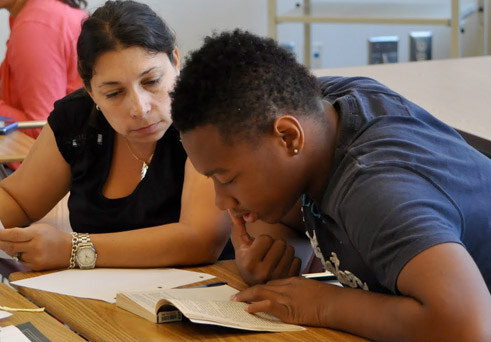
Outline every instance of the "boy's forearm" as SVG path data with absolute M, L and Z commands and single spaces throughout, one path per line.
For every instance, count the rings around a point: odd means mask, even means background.
M 318 305 L 326 305 L 324 326 L 348 332 L 377 341 L 396 341 L 400 342 L 409 341 L 482 341 L 478 328 L 474 331 L 470 329 L 479 318 L 465 313 L 459 313 L 445 312 L 445 305 L 438 305 L 437 303 L 425 304 L 409 297 L 382 294 L 373 292 L 368 292 L 360 289 L 338 288 L 335 293 L 328 296 Z

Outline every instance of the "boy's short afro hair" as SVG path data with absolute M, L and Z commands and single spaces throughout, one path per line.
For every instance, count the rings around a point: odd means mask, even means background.
M 238 29 L 231 32 L 216 34 L 206 38 L 203 46 L 189 55 L 172 94 L 172 116 L 175 126 L 179 131 L 184 132 L 209 124 L 216 126 L 224 138 L 230 141 L 231 138 L 254 138 L 269 131 L 276 117 L 281 114 L 299 115 L 321 115 L 320 98 L 320 90 L 315 77 L 303 66 L 297 63 L 293 54 L 280 47 L 271 38 L 263 38 Z

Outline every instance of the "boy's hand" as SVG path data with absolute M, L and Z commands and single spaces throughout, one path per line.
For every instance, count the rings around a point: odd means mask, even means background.
M 320 298 L 333 298 L 336 294 L 338 287 L 333 285 L 327 284 L 314 280 L 306 279 L 299 277 L 275 280 L 271 281 L 264 285 L 256 285 L 238 293 L 232 297 L 232 300 L 250 303 L 245 310 L 250 313 L 266 312 L 277 317 L 282 321 L 287 323 L 316 326 L 327 326 L 325 319 L 329 312 L 327 304 Z
M 234 246 L 236 262 L 240 273 L 245 282 L 250 285 L 254 284 L 263 283 L 272 279 L 284 278 L 298 275 L 300 269 L 301 263 L 300 259 L 296 258 L 294 248 L 286 243 L 284 239 L 274 239 L 267 235 L 262 235 L 254 239 L 247 232 L 243 219 L 236 217 L 229 212 L 232 222 L 232 228 L 231 239 Z

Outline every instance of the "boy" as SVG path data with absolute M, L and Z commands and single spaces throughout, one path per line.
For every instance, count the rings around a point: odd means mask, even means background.
M 270 312 L 286 322 L 335 328 L 378 341 L 491 341 L 491 252 L 491 161 L 466 143 L 455 131 L 403 97 L 371 79 L 330 77 L 316 79 L 288 53 L 271 41 L 237 30 L 206 39 L 203 47 L 190 55 L 174 90 L 172 108 L 174 124 L 180 132 L 183 145 L 197 171 L 214 179 L 217 207 L 229 210 L 235 224 L 233 235 L 236 251 L 249 243 L 244 224 L 261 220 L 271 223 L 279 222 L 300 197 L 308 236 L 324 267 L 336 275 L 344 288 L 300 278 L 273 280 L 264 285 L 256 285 L 236 295 L 235 300 L 249 302 L 248 312 Z

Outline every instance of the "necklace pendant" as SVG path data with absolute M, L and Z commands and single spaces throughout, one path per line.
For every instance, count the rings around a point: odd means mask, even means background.
M 143 180 L 146 175 L 148 168 L 148 166 L 144 161 L 141 169 L 141 180 Z

